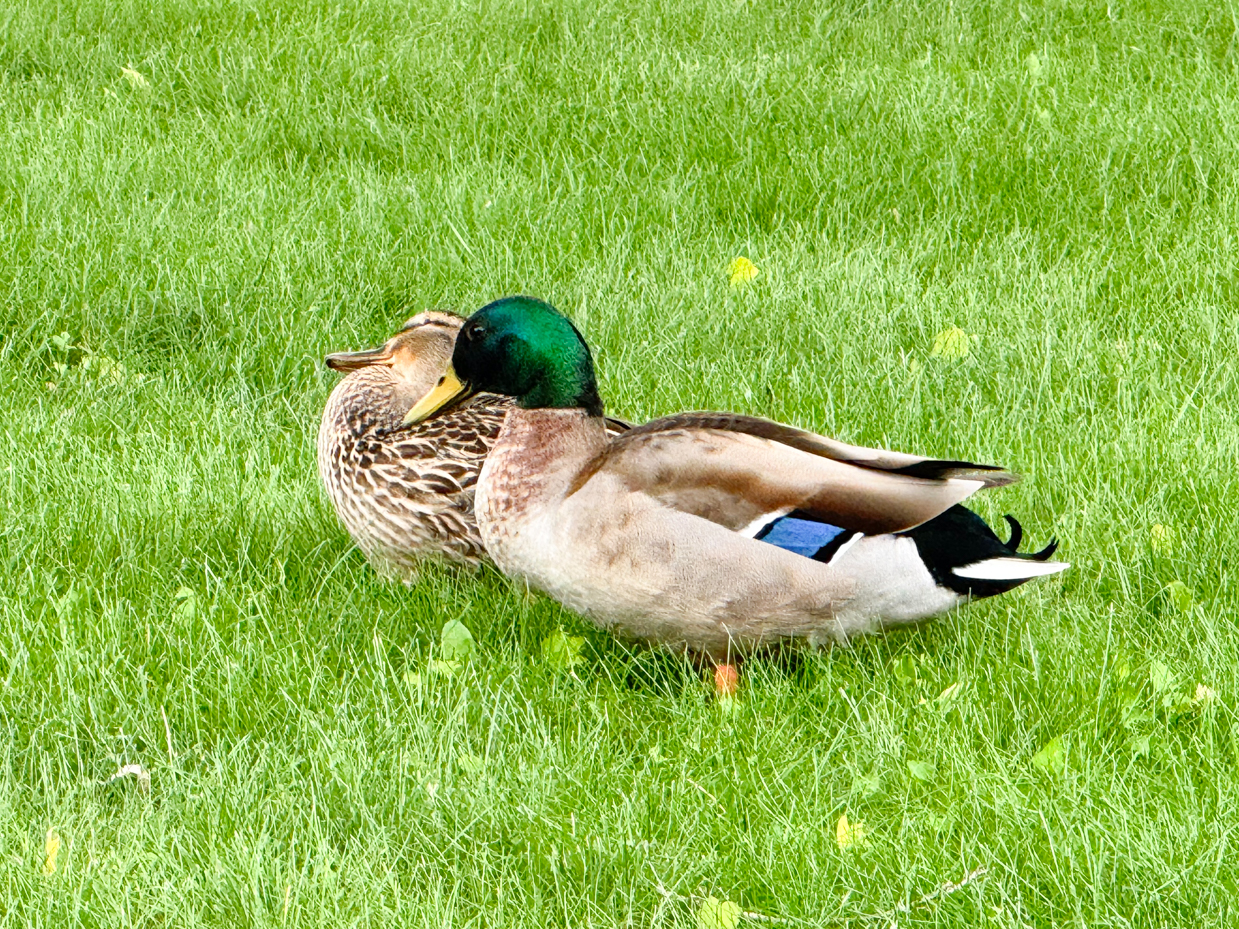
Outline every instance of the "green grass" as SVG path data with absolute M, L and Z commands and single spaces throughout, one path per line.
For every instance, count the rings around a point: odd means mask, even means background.
M 1239 920 L 1234 823 L 1239 815 L 1239 593 L 1235 581 L 1239 382 L 1239 8 L 1186 2 L 737 3 L 725 0 L 335 4 L 14 0 L 0 12 L 0 920 L 4 926 L 693 926 L 699 898 L 709 893 L 792 925 L 1203 926 Z M 1072 571 L 920 628 L 783 664 L 755 661 L 730 711 L 676 661 L 624 648 L 500 577 L 429 570 L 414 590 L 381 584 L 339 527 L 317 483 L 312 440 L 331 383 L 322 354 L 377 343 L 410 313 L 436 304 L 466 310 L 516 290 L 546 297 L 575 317 L 595 347 L 610 412 L 633 419 L 702 406 L 759 413 L 857 442 L 1004 463 L 1027 480 L 976 501 L 987 518 L 1017 513 L 1036 546 L 1056 532 Z M 473 630 L 479 652 L 457 675 L 430 674 L 441 626 L 455 618 Z M 541 641 L 559 627 L 588 637 L 585 662 L 568 677 L 544 661 Z M 931 357 L 933 336 L 952 324 L 979 338 L 965 359 Z M 742 253 L 762 269 L 751 287 L 731 290 L 725 267 Z M 866 825 L 865 845 L 841 851 L 834 830 L 841 814 Z M 149 770 L 150 794 L 108 778 L 123 763 Z M 938 900 L 915 901 L 981 867 L 988 872 Z M 54 874 L 43 873 L 48 828 L 62 838 Z

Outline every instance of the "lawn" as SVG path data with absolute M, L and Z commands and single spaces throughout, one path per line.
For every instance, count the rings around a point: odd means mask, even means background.
M 1236 502 L 1239 498 L 1239 14 L 1232 5 L 1150 0 L 752 3 L 741 0 L 395 2 L 10 0 L 0 15 L 0 926 L 690 926 L 769 926 L 1203 926 L 1239 921 L 1239 661 Z M 331 384 L 323 353 L 376 345 L 411 314 L 434 305 L 468 311 L 512 291 L 540 295 L 572 315 L 594 347 L 609 413 L 634 420 L 700 407 L 760 414 L 860 443 L 1010 465 L 1025 481 L 975 499 L 987 519 L 1018 515 L 1034 548 L 1056 534 L 1071 571 L 916 629 L 790 660 L 750 663 L 737 700 L 720 703 L 695 672 L 660 654 L 630 650 L 499 575 L 429 568 L 412 589 L 380 582 L 334 518 L 315 474 L 314 435 Z M 456 667 L 441 664 L 440 630 L 453 619 L 471 630 L 477 649 Z M 727 281 L 736 255 L 760 269 L 744 287 Z M 578 664 L 546 645 L 584 636 Z

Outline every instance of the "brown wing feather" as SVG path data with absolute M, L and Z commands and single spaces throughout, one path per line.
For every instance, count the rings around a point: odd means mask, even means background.
M 630 491 L 646 493 L 668 506 L 738 530 L 769 513 L 800 509 L 841 527 L 871 533 L 902 531 L 932 518 L 986 484 L 1009 483 L 1013 474 L 965 462 L 938 462 L 920 457 L 851 446 L 759 418 L 693 413 L 657 420 L 616 436 L 575 482 L 578 487 L 601 469 L 620 478 Z
M 783 444 L 810 454 L 861 467 L 928 479 L 962 478 L 982 481 L 986 487 L 1002 486 L 1019 481 L 1019 475 L 1000 467 L 959 460 L 945 460 L 853 445 L 763 418 L 730 413 L 695 411 L 664 417 L 630 429 L 629 436 L 636 436 L 680 429 L 688 430 L 699 429 L 741 433 Z

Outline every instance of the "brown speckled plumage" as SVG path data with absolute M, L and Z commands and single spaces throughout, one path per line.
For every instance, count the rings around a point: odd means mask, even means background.
M 401 426 L 401 419 L 414 402 L 439 379 L 448 364 L 462 320 L 448 313 L 430 312 L 413 317 L 398 334 L 377 350 L 327 356 L 330 367 L 350 372 L 334 389 L 325 407 L 318 442 L 318 463 L 321 478 L 340 519 L 378 573 L 411 583 L 421 560 L 433 556 L 464 564 L 478 564 L 485 556 L 473 512 L 474 489 L 483 460 L 492 445 L 512 400 L 485 394 L 415 426 Z

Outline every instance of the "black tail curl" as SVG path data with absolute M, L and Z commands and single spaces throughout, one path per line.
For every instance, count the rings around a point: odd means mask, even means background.
M 1004 514 L 1004 518 L 1011 528 L 1011 535 L 1005 546 L 1014 554 L 1019 554 L 1018 550 L 1023 538 L 1023 529 L 1018 520 L 1010 514 Z M 1057 550 L 1059 543 L 1055 537 L 1051 537 L 1049 544 L 1039 552 L 1026 554 L 1022 556 L 1043 562 L 1048 560 Z
M 991 580 L 959 577 L 952 569 L 999 557 L 1016 557 L 1029 560 L 1047 561 L 1057 548 L 1056 539 L 1038 553 L 1019 553 L 1018 548 L 1023 538 L 1023 530 L 1018 520 L 1009 515 L 1005 517 L 1011 528 L 1011 537 L 1005 544 L 979 516 L 962 505 L 956 504 L 938 516 L 915 528 L 902 533 L 915 541 L 920 556 L 935 582 L 964 596 L 979 599 L 1003 593 L 1025 583 L 1027 579 Z
M 1017 553 L 1023 537 L 1023 530 L 1021 524 L 1015 517 L 1010 514 L 1005 514 L 1003 518 L 1009 525 L 1011 529 L 1011 534 L 1009 539 L 1006 544 L 1007 548 L 1013 553 Z

